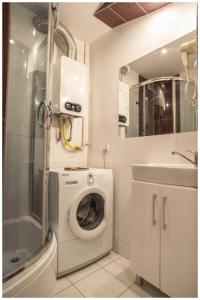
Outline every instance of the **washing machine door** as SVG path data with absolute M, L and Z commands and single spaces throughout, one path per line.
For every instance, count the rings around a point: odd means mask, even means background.
M 106 199 L 105 193 L 101 189 L 93 187 L 91 187 L 84 190 L 77 196 L 76 200 L 71 203 L 69 214 L 69 220 L 71 229 L 76 236 L 80 238 L 85 240 L 89 240 L 95 238 L 101 234 L 104 230 L 106 226 L 108 213 L 108 208 L 105 203 Z

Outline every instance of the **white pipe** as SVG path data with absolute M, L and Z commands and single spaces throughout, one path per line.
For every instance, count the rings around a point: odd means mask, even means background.
M 65 53 L 65 55 L 75 60 L 77 59 L 77 48 L 76 43 L 70 32 L 66 29 L 67 28 L 60 24 L 56 27 L 55 33 L 55 37 L 57 34 L 60 38 L 61 37 L 65 44 L 66 48 L 68 48 L 68 53 Z

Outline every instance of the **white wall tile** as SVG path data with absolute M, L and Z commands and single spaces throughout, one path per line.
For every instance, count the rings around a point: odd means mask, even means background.
M 115 238 L 114 243 L 114 250 L 121 254 L 123 256 L 128 259 L 130 258 L 130 242 L 125 241 L 121 240 L 120 240 L 117 238 Z
M 82 150 L 72 150 L 65 148 L 61 141 L 57 141 L 56 138 L 57 130 L 59 130 L 55 127 L 51 127 L 50 140 L 50 168 L 59 167 L 86 167 L 87 165 L 87 146 Z M 79 143 L 77 140 L 77 145 L 81 145 L 81 139 L 79 139 Z

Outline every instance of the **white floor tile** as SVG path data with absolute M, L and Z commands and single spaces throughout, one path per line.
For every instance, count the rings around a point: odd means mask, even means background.
M 71 274 L 67 276 L 67 278 L 70 282 L 75 283 L 85 277 L 98 270 L 99 268 L 100 270 L 100 266 L 95 263 L 92 264 L 82 269 Z
M 72 286 L 62 291 L 53 297 L 60 298 L 60 297 L 67 298 L 82 298 L 83 296 L 72 284 Z
M 136 276 L 135 275 L 130 269 L 130 261 L 122 257 L 120 257 L 104 267 L 104 269 L 108 271 L 110 273 L 115 277 L 121 281 L 128 287 L 132 286 L 135 281 Z
M 140 298 L 141 296 L 135 292 L 132 288 L 129 288 L 129 289 L 125 291 L 125 292 L 120 295 L 120 298 Z
M 101 269 L 86 277 L 75 284 L 75 285 L 81 292 L 85 297 L 116 297 L 123 293 L 127 288 L 124 284 L 115 278 L 113 276 L 103 269 Z
M 98 261 L 96 262 L 99 266 L 103 267 L 110 263 L 114 260 L 120 257 L 120 255 L 115 252 L 111 251 L 112 252 Z
M 54 295 L 67 288 L 71 285 L 71 282 L 68 281 L 66 277 L 62 277 L 64 278 L 57 279 L 53 295 Z

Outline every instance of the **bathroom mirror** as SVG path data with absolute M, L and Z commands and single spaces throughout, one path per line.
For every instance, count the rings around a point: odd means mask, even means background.
M 195 39 L 195 32 L 191 32 L 175 41 L 128 64 L 120 68 L 119 73 L 119 115 L 118 124 L 120 137 L 130 137 L 147 136 L 192 131 L 197 130 L 197 107 L 188 97 L 193 97 L 195 90 L 195 80 L 197 77 L 195 67 L 196 55 L 189 55 L 189 63 L 190 67 L 189 74 L 189 80 L 187 88 L 187 98 L 185 94 L 186 84 L 186 73 L 181 58 L 180 46 L 185 42 Z

